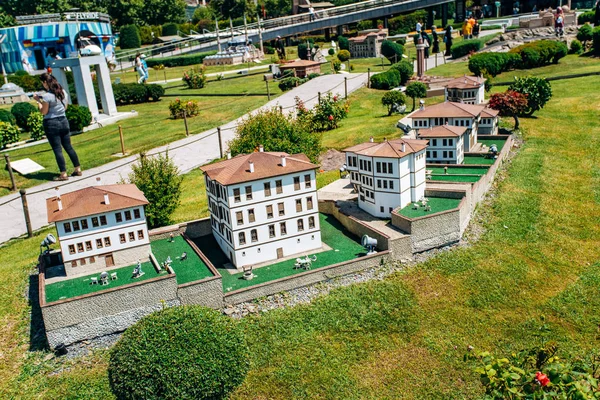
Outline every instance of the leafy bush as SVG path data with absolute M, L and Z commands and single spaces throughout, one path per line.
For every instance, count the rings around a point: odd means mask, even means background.
M 337 55 L 338 59 L 342 62 L 345 62 L 349 60 L 351 56 L 350 52 L 347 50 L 340 50 Z
M 265 46 L 267 45 L 263 46 L 265 54 L 275 54 L 275 49 L 273 47 L 269 46 Z
M 253 152 L 261 143 L 266 151 L 279 151 L 291 154 L 304 153 L 313 162 L 317 162 L 322 149 L 322 134 L 312 132 L 302 118 L 295 119 L 291 114 L 283 114 L 276 107 L 268 110 L 263 110 L 246 118 L 237 128 L 235 138 L 228 144 L 233 155 Z
M 278 85 L 281 90 L 283 91 L 287 91 L 304 83 L 309 80 L 308 79 L 295 77 L 291 77 L 285 78 L 280 81 Z
M 200 64 L 202 63 L 205 57 L 216 54 L 216 51 L 212 51 L 208 52 L 194 54 L 178 56 L 148 59 L 146 61 L 149 68 L 159 65 L 163 65 L 163 66 L 168 68 L 180 66 L 184 66 Z
M 164 95 L 165 91 L 164 87 L 160 85 L 156 84 L 147 84 L 145 85 L 144 85 L 147 91 L 147 97 L 148 99 L 152 99 L 152 101 L 158 101 Z
M 582 43 L 579 40 L 575 39 L 571 42 L 570 51 L 573 54 L 580 54 L 582 53 L 584 48 Z
M 582 25 L 586 23 L 593 23 L 595 16 L 595 11 L 588 11 L 581 14 L 577 17 L 577 21 L 579 25 Z
M 307 109 L 302 101 L 297 97 L 295 98 L 298 115 L 298 120 L 306 126 L 310 130 L 314 132 L 319 132 L 331 130 L 337 128 L 340 121 L 346 117 L 349 111 L 349 103 L 346 101 L 341 101 L 338 95 L 333 95 L 329 92 L 326 96 L 322 97 L 320 102 L 316 104 L 312 110 Z
M 183 102 L 178 98 L 169 104 L 169 108 L 171 116 L 171 118 L 176 119 L 185 117 L 193 117 L 199 114 L 200 110 L 198 101 L 192 100 L 185 102 Z
M 10 123 L 8 124 L 16 125 L 16 119 L 14 115 L 8 110 L 4 109 L 0 109 L 0 122 Z
M 540 110 L 552 97 L 552 91 L 550 83 L 545 78 L 531 77 L 525 77 L 523 78 L 516 78 L 514 82 L 510 85 L 508 89 L 522 94 L 526 97 L 528 101 L 527 108 L 522 111 L 522 115 L 531 116 L 536 111 Z
M 38 77 L 29 75 L 26 71 L 21 71 L 24 73 L 9 75 L 8 77 L 8 81 L 15 84 L 20 87 L 26 92 L 34 92 L 44 90 L 42 83 Z
M 381 45 L 381 54 L 385 57 L 391 62 L 398 62 L 398 60 L 402 60 L 402 56 L 404 52 L 404 48 L 399 44 L 389 40 L 384 40 Z
M 308 60 L 308 47 L 306 43 L 304 42 L 302 42 L 297 45 L 297 49 L 298 57 L 303 60 Z
M 470 57 L 468 64 L 468 68 L 474 75 L 479 76 L 485 71 L 494 77 L 503 72 L 515 67 L 515 64 L 519 62 L 520 58 L 518 54 L 506 53 L 478 53 Z
M 398 90 L 390 90 L 383 96 L 381 101 L 383 105 L 387 107 L 388 112 L 388 116 L 391 116 L 393 112 L 397 111 L 398 107 L 404 105 L 406 101 L 406 98 L 404 94 Z
M 596 55 L 600 55 L 600 26 L 598 26 L 593 29 L 593 46 L 594 52 Z
M 144 84 L 131 83 L 129 84 L 123 84 L 113 85 L 113 91 L 116 103 L 121 105 L 126 104 L 134 104 L 143 103 L 148 101 L 148 91 Z
M 30 103 L 26 102 L 20 102 L 22 103 L 17 103 L 12 106 L 11 111 L 15 118 L 17 125 L 25 131 L 29 131 L 29 128 L 27 124 L 27 121 L 31 113 L 38 113 L 38 108 Z
M 17 126 L 10 123 L 4 122 L 0 122 L 0 149 L 6 148 L 6 145 L 17 142 L 19 139 L 20 131 Z
M 178 24 L 171 22 L 169 23 L 165 23 L 162 27 L 162 32 L 163 36 L 172 36 L 177 35 L 177 33 L 179 29 Z
M 145 212 L 148 225 L 152 228 L 169 225 L 171 222 L 171 216 L 180 203 L 182 177 L 177 167 L 167 153 L 163 157 L 162 153 L 157 156 L 147 157 L 148 156 L 140 157 L 139 162 L 132 165 L 132 171 L 128 177 L 129 182 L 136 185 L 138 189 L 142 191 L 150 203 L 145 207 Z
M 399 62 L 392 65 L 391 68 L 396 69 L 400 74 L 400 84 L 403 85 L 413 76 L 414 70 L 414 66 L 412 62 L 405 60 Z
M 416 98 L 423 98 L 427 96 L 427 87 L 424 83 L 420 82 L 411 82 L 406 88 L 405 95 L 412 98 L 413 102 L 412 110 L 414 111 L 416 104 Z
M 427 11 L 423 10 L 419 10 L 409 14 L 401 15 L 388 19 L 388 27 L 391 35 L 402 34 L 408 33 L 414 31 L 416 24 L 419 20 L 423 21 L 427 20 Z
M 357 25 L 357 29 L 360 31 L 371 29 L 373 29 L 373 24 L 371 20 L 362 20 L 364 21 L 359 21 Z
M 36 112 L 30 114 L 27 121 L 27 124 L 31 133 L 31 139 L 34 141 L 41 140 L 45 133 L 43 126 L 43 116 L 40 112 Z
M 340 50 L 348 50 L 349 52 L 349 40 L 343 36 L 339 36 L 338 39 L 338 46 Z
M 318 73 L 312 73 L 310 74 L 306 77 L 310 80 L 314 79 L 322 75 Z
M 578 29 L 577 36 L 576 36 L 578 40 L 584 43 L 584 45 L 589 41 L 593 40 L 593 30 L 592 26 L 588 23 L 586 23 Z
M 92 121 L 92 115 L 88 107 L 71 104 L 67 107 L 66 113 L 66 117 L 69 123 L 70 129 L 73 133 L 74 132 L 82 131 L 84 127 L 86 127 L 90 125 Z
M 200 68 L 199 70 L 194 69 L 184 72 L 182 80 L 187 84 L 188 88 L 193 89 L 199 89 L 204 87 L 207 79 L 204 73 L 204 68 Z
M 141 39 L 140 34 L 138 28 L 134 25 L 127 25 L 120 28 L 120 34 L 119 45 L 121 49 L 135 49 L 141 47 Z
M 334 72 L 338 73 L 341 69 L 341 61 L 336 58 L 332 60 L 332 64 Z
M 147 400 L 170 399 L 223 399 L 234 389 L 243 382 L 249 367 L 248 352 L 241 324 L 214 310 L 198 306 L 182 306 L 164 309 L 143 318 L 134 325 L 127 329 L 110 353 L 108 373 L 111 388 L 117 399 L 142 399 Z
M 515 48 L 510 50 L 509 53 L 518 54 L 521 59 L 515 68 L 526 69 L 534 68 L 546 65 L 550 63 L 558 63 L 559 59 L 565 57 L 568 53 L 568 49 L 565 43 L 551 40 L 541 40 L 524 44 Z
M 472 39 L 470 40 L 464 40 L 452 45 L 451 50 L 452 58 L 456 59 L 476 52 L 480 50 L 484 47 L 484 42 L 480 39 Z
M 401 77 L 400 72 L 396 69 L 391 68 L 384 72 L 376 74 L 371 77 L 371 88 L 377 89 L 386 90 L 400 86 L 401 82 Z
M 142 44 L 153 44 L 158 38 L 158 37 L 162 36 L 162 26 L 141 26 L 139 29 L 141 41 Z
M 528 100 L 526 96 L 518 92 L 509 90 L 503 93 L 495 93 L 489 98 L 488 107 L 499 111 L 499 116 L 504 116 L 513 117 L 515 121 L 515 130 L 519 130 L 519 121 L 518 117 L 526 111 L 528 106 Z

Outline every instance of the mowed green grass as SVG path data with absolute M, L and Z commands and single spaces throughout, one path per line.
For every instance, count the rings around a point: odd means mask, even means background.
M 151 241 L 152 252 L 160 265 L 170 257 L 172 262 L 171 266 L 176 275 L 178 285 L 195 281 L 214 276 L 204 262 L 196 253 L 187 241 L 181 236 L 175 236 L 171 242 L 170 239 L 162 239 Z M 187 259 L 181 261 L 181 257 L 185 251 L 187 254 Z
M 242 320 L 251 350 L 251 369 L 244 384 L 231 396 L 235 399 L 272 398 L 331 398 L 478 399 L 484 396 L 477 376 L 461 359 L 468 344 L 501 355 L 532 345 L 543 314 L 562 355 L 584 351 L 594 347 L 600 313 L 600 224 L 600 146 L 597 106 L 600 102 L 600 81 L 587 78 L 578 78 L 552 83 L 555 96 L 534 118 L 522 120 L 525 142 L 516 158 L 507 165 L 507 178 L 498 181 L 498 191 L 491 205 L 477 208 L 486 221 L 485 232 L 475 244 L 438 255 L 430 261 L 383 280 L 338 289 L 311 304 L 271 312 Z M 90 399 L 112 399 L 108 385 L 106 352 L 100 350 L 85 358 L 44 360 L 47 352 L 28 352 L 29 306 L 23 294 L 43 236 L 52 230 L 47 230 L 32 239 L 14 241 L 0 250 L 0 322 L 0 349 L 2 353 L 0 395 L 5 398 Z
M 432 197 L 428 197 L 428 204 L 432 210 L 426 212 L 424 207 L 419 203 L 414 203 L 419 205 L 418 209 L 414 209 L 412 203 L 405 207 L 400 210 L 399 213 L 404 216 L 410 218 L 416 218 L 426 216 L 431 214 L 445 211 L 450 210 L 457 208 L 461 200 L 461 199 L 444 198 Z

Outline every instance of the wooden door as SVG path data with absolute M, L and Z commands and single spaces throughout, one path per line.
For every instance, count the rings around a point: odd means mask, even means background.
M 114 266 L 114 259 L 112 254 L 110 254 L 105 256 L 106 267 L 110 267 Z
M 283 258 L 283 248 L 277 248 L 276 252 L 277 254 L 277 259 L 279 259 Z

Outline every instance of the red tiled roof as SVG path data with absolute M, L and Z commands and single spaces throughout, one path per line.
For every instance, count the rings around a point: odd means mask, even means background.
M 475 117 L 481 114 L 481 113 L 485 107 L 484 105 L 479 105 L 451 102 L 445 101 L 447 102 L 427 106 L 423 109 L 417 111 L 411 115 L 411 119 L 420 118 L 451 117 Z
M 500 111 L 485 107 L 482 111 L 481 115 L 484 117 L 497 117 Z
M 373 157 L 401 158 L 412 153 L 419 152 L 427 147 L 427 140 L 409 139 L 394 139 L 396 140 L 385 141 L 381 143 L 371 142 L 362 143 L 345 149 L 342 151 L 349 152 L 361 155 Z M 402 144 L 405 144 L 405 151 L 402 153 Z
M 485 79 L 480 77 L 466 76 L 465 76 L 454 79 L 450 81 L 446 84 L 446 88 L 459 89 L 477 88 L 484 84 Z
M 211 180 L 215 180 L 223 185 L 228 185 L 246 182 L 272 177 L 316 169 L 318 166 L 310 162 L 307 156 L 303 154 L 290 155 L 283 152 L 255 152 L 250 154 L 241 154 L 233 158 L 212 164 L 203 166 L 200 168 Z M 286 167 L 281 167 L 281 156 L 286 156 Z M 253 162 L 254 168 L 254 172 L 250 172 L 249 166 L 249 162 Z
M 51 197 L 46 200 L 48 219 L 49 223 L 117 210 L 149 204 L 143 193 L 133 184 L 118 184 L 116 185 L 94 186 L 63 194 L 60 197 L 62 204 L 62 210 L 58 210 L 58 201 L 57 197 Z M 105 192 L 109 197 L 109 204 L 105 204 L 104 199 Z
M 449 125 L 442 125 L 429 128 L 423 128 L 418 130 L 418 138 L 427 138 L 440 137 L 444 138 L 449 137 L 459 137 L 463 135 L 469 128 Z
M 303 67 L 314 66 L 322 64 L 318 61 L 302 60 L 298 60 L 293 62 L 284 64 L 279 67 L 281 69 L 285 69 Z

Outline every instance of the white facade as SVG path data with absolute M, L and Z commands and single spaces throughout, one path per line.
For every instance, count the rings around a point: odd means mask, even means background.
M 213 235 L 222 250 L 237 268 L 253 265 L 297 254 L 307 253 L 322 248 L 320 229 L 316 183 L 316 175 L 314 170 L 309 170 L 223 186 L 205 175 Z
M 439 137 L 433 138 L 423 138 L 429 140 L 429 144 L 426 153 L 426 159 L 427 163 L 456 164 L 462 164 L 464 160 L 464 146 L 463 139 L 464 135 L 463 136 L 443 138 Z
M 498 117 L 494 116 L 482 115 L 480 121 L 478 128 L 478 134 L 485 134 L 498 135 Z
M 358 203 L 359 207 L 375 217 L 389 218 L 393 210 L 399 207 L 404 207 L 410 203 L 418 200 L 424 195 L 425 187 L 425 149 L 418 152 L 408 154 L 400 158 L 376 157 L 367 156 L 346 151 L 346 165 L 352 182 L 358 189 Z
M 485 91 L 483 83 L 481 86 L 475 86 L 467 88 L 445 88 L 445 101 L 458 102 L 468 104 L 482 104 L 485 100 Z
M 149 244 L 148 232 L 143 205 L 134 207 L 55 222 L 64 263 L 84 265 L 93 261 L 95 257 L 102 256 L 128 249 Z
M 414 129 L 420 129 L 444 125 L 447 124 L 453 126 L 466 127 L 468 128 L 464 136 L 463 143 L 463 152 L 469 152 L 474 147 L 477 142 L 477 139 L 480 116 L 471 118 L 467 117 L 448 117 L 412 118 Z

